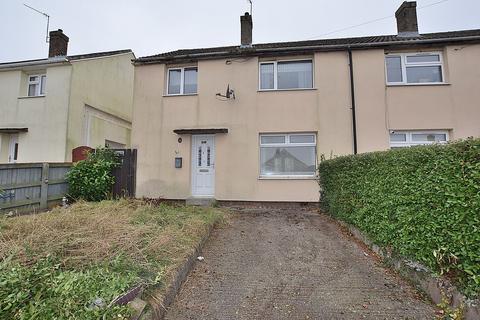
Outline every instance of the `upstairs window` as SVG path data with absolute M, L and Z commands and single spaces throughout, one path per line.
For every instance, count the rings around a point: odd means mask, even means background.
M 260 134 L 260 176 L 265 178 L 286 177 L 312 177 L 316 175 L 316 135 L 312 133 L 303 133 L 299 134 Z
M 197 75 L 198 71 L 197 67 L 185 67 L 183 68 L 174 68 L 168 69 L 167 84 L 167 95 L 180 95 L 197 94 Z
M 390 136 L 390 144 L 391 148 L 395 148 L 408 147 L 418 145 L 423 145 L 437 143 L 445 143 L 449 140 L 448 131 L 443 130 L 437 131 L 429 130 L 427 131 L 391 131 Z
M 260 90 L 277 90 L 300 89 L 309 89 L 313 88 L 313 64 L 311 60 L 301 60 L 297 61 L 283 61 L 261 62 L 259 66 L 259 76 Z
M 33 96 L 41 96 L 45 95 L 46 79 L 46 75 L 28 75 L 28 96 L 32 97 Z
M 443 63 L 442 54 L 439 52 L 434 52 L 432 53 L 412 53 L 388 54 L 385 59 L 387 78 L 387 84 L 429 84 L 442 83 L 444 82 L 443 69 Z

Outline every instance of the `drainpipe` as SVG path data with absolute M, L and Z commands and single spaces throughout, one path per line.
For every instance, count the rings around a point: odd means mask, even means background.
M 349 65 L 350 80 L 351 98 L 352 121 L 353 133 L 353 148 L 354 154 L 357 154 L 357 137 L 356 120 L 355 99 L 354 74 L 353 76 L 353 65 L 352 52 L 350 47 L 346 50 L 348 51 Z

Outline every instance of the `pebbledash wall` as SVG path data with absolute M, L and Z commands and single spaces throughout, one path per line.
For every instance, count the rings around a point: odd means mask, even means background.
M 353 153 L 353 136 L 348 52 L 336 51 L 303 56 L 281 57 L 281 60 L 311 58 L 314 65 L 314 90 L 258 91 L 259 65 L 261 58 L 252 57 L 226 63 L 226 59 L 204 60 L 179 66 L 198 66 L 198 94 L 189 96 L 165 96 L 166 68 L 177 66 L 160 64 L 140 65 L 135 66 L 134 103 L 132 146 L 138 149 L 137 196 L 185 199 L 191 196 L 191 135 L 183 135 L 181 144 L 173 130 L 181 128 L 228 128 L 228 134 L 215 134 L 215 198 L 219 200 L 316 202 L 319 197 L 317 182 L 313 179 L 264 179 L 259 176 L 259 133 L 282 133 L 313 132 L 317 133 L 317 157 Z M 479 81 L 480 75 L 477 60 L 480 55 L 480 45 L 466 45 L 430 47 L 424 50 L 414 49 L 407 52 L 442 51 L 444 60 L 445 84 L 435 85 L 418 85 L 386 86 L 385 54 L 389 52 L 382 49 L 354 50 L 353 55 L 357 122 L 358 152 L 365 152 L 389 149 L 389 130 L 448 130 L 450 140 L 480 135 Z M 228 83 L 235 90 L 236 100 L 220 101 L 214 95 L 218 92 L 224 92 Z M 175 157 L 183 157 L 183 167 L 177 170 L 174 165 Z

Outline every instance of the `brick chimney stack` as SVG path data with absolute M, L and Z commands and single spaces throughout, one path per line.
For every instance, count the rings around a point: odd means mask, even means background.
M 62 29 L 58 29 L 57 31 L 51 31 L 49 34 L 49 58 L 57 56 L 66 56 L 67 54 L 67 50 L 68 46 L 69 38 L 64 34 Z
M 252 35 L 253 23 L 252 16 L 247 12 L 242 16 L 240 17 L 241 27 L 241 46 L 244 47 L 251 47 L 252 45 Z
M 409 37 L 414 37 L 419 35 L 418 28 L 416 7 L 417 7 L 416 1 L 404 1 L 398 9 L 395 14 L 396 19 L 397 23 L 398 36 Z

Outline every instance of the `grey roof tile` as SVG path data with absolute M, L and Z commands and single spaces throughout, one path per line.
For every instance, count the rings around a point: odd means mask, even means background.
M 239 46 L 231 46 L 204 48 L 188 49 L 182 49 L 149 56 L 140 57 L 134 61 L 137 63 L 148 63 L 165 62 L 188 58 L 214 58 L 220 56 L 233 56 L 250 54 L 253 55 L 261 51 L 278 49 L 278 51 L 306 47 L 316 47 L 316 50 L 326 49 L 330 48 L 335 49 L 344 49 L 350 47 L 361 48 L 365 47 L 384 46 L 393 45 L 403 43 L 418 44 L 438 41 L 449 42 L 461 41 L 466 37 L 471 37 L 480 39 L 480 28 L 473 30 L 468 30 L 420 34 L 415 37 L 406 37 L 395 35 L 385 35 L 349 38 L 325 39 L 287 42 L 265 43 L 255 44 L 251 47 L 243 48 Z

